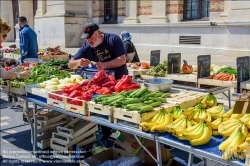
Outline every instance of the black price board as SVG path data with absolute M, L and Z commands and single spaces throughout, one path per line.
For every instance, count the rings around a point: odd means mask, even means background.
M 168 56 L 168 74 L 179 73 L 180 73 L 181 65 L 181 53 L 169 53 Z
M 249 80 L 250 76 L 250 57 L 248 56 L 244 56 L 246 57 L 239 57 L 236 59 L 237 73 L 237 91 L 239 94 L 240 90 L 240 83 L 245 81 Z
M 157 66 L 160 62 L 160 50 L 153 50 L 155 51 L 151 51 L 150 62 L 150 66 Z
M 201 78 L 210 76 L 211 59 L 211 55 L 199 55 L 197 58 L 197 65 L 198 69 L 196 70 L 198 70 L 197 74 L 197 78 Z

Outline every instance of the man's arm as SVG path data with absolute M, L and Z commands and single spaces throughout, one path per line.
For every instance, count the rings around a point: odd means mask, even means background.
M 79 60 L 74 60 L 74 58 L 71 58 L 68 64 L 68 67 L 72 69 L 75 69 L 79 67 Z
M 28 51 L 28 40 L 26 35 L 25 32 L 21 31 L 19 34 L 21 35 L 19 35 L 20 41 L 20 46 L 21 54 L 22 56 L 26 56 L 26 55 Z

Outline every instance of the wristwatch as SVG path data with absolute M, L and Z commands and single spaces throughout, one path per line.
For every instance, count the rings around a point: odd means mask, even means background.
M 20 78 L 20 74 L 18 73 L 16 73 L 16 76 L 19 80 Z

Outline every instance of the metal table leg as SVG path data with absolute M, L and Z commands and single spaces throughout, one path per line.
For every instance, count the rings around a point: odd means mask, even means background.
M 157 140 L 156 142 L 156 147 L 157 157 L 158 163 L 157 164 L 158 166 L 162 166 L 162 160 L 161 147 L 161 142 L 160 144 Z
M 29 110 L 28 101 L 26 100 L 24 100 L 24 108 L 26 113 L 27 119 L 29 122 L 31 129 L 31 140 L 33 141 L 34 136 L 34 129 L 31 119 L 29 115 Z M 33 143 L 32 141 L 32 145 Z
M 228 94 L 229 106 L 230 109 L 231 107 L 231 91 L 229 87 Z
M 188 166 L 192 166 L 193 162 L 193 155 L 194 157 L 193 153 L 189 153 L 188 164 Z
M 34 128 L 33 143 L 33 155 L 34 153 L 37 158 L 37 105 L 38 104 L 34 103 Z

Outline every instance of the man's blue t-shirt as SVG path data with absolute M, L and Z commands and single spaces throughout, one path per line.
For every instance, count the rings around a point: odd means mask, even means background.
M 116 34 L 102 33 L 104 34 L 104 38 L 103 42 L 99 45 L 97 47 L 93 48 L 86 42 L 73 57 L 75 61 L 76 60 L 82 58 L 89 59 L 87 60 L 98 62 L 107 62 L 112 60 L 122 55 L 126 54 L 123 44 L 119 36 L 115 35 Z M 121 77 L 125 74 L 128 74 L 128 70 L 127 69 L 126 64 L 116 68 L 111 69 L 111 70 L 115 70 L 115 78 L 118 79 L 123 78 Z

